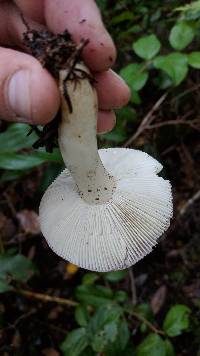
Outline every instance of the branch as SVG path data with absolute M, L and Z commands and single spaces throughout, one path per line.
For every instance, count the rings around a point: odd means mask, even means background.
M 165 336 L 165 332 L 161 330 L 156 328 L 155 326 L 144 317 L 140 314 L 137 314 L 139 313 L 132 311 L 128 310 L 125 312 L 127 312 L 138 320 L 144 323 L 150 330 L 159 335 Z
M 160 98 L 154 105 L 150 111 L 147 114 L 142 121 L 136 132 L 135 132 L 133 136 L 131 136 L 128 140 L 123 146 L 123 147 L 127 147 L 131 145 L 141 134 L 146 128 L 152 122 L 154 118 L 153 116 L 154 112 L 158 110 L 158 109 L 162 104 L 166 98 L 168 94 L 168 92 L 165 92 Z
M 20 289 L 14 289 L 14 291 L 15 293 L 31 299 L 39 300 L 43 302 L 54 302 L 60 304 L 69 306 L 74 307 L 80 304 L 76 302 L 75 301 L 63 298 L 52 296 L 40 293 L 36 293 L 31 291 Z
M 136 305 L 137 301 L 137 296 L 136 289 L 135 280 L 133 272 L 131 268 L 130 267 L 128 271 L 129 273 L 130 283 L 131 287 L 132 299 L 132 304 L 135 305 Z

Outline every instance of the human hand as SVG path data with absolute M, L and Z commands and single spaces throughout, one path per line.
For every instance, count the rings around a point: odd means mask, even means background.
M 29 24 L 30 28 L 40 30 L 45 26 L 51 31 L 55 33 L 63 32 L 66 28 L 70 33 L 77 44 L 81 38 L 89 39 L 90 41 L 83 52 L 83 59 L 86 64 L 92 71 L 97 82 L 96 86 L 99 102 L 98 131 L 103 132 L 108 131 L 113 128 L 115 121 L 115 115 L 112 109 L 118 108 L 126 104 L 129 98 L 129 89 L 120 77 L 117 76 L 110 68 L 114 63 L 116 56 L 116 51 L 111 38 L 104 27 L 98 10 L 94 0 L 26 0 L 4 1 L 0 0 L 0 44 L 7 47 L 0 47 L 0 117 L 6 120 L 11 121 L 25 122 L 32 124 L 45 124 L 53 119 L 55 116 L 60 104 L 60 98 L 58 89 L 54 79 L 41 65 L 37 60 L 28 54 L 24 53 L 25 49 L 22 44 L 23 34 L 26 30 L 25 26 L 20 15 L 20 10 Z M 20 49 L 18 50 L 10 49 L 9 47 Z

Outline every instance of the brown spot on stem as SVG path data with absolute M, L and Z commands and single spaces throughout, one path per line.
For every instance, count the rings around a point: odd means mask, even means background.
M 82 19 L 79 23 L 80 24 L 82 24 L 86 22 L 86 19 Z

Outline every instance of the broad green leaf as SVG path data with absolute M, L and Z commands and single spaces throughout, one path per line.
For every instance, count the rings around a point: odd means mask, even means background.
M 192 52 L 189 54 L 188 55 L 188 62 L 190 66 L 196 69 L 200 69 L 200 51 L 195 51 L 197 52 Z
M 108 342 L 114 342 L 116 340 L 118 328 L 117 329 L 117 324 L 114 320 L 113 322 L 111 322 L 105 325 L 104 331 L 105 333 L 105 337 Z
M 199 19 L 200 15 L 200 2 L 199 0 L 197 1 L 193 1 L 189 4 L 187 4 L 183 6 L 181 6 L 175 9 L 175 11 L 180 11 L 181 13 L 181 17 L 185 19 L 186 20 L 194 20 Z
M 160 42 L 157 37 L 153 34 L 141 38 L 139 39 L 134 43 L 133 44 L 133 49 L 136 54 L 140 57 L 146 60 L 149 60 L 153 58 L 157 55 L 160 50 L 161 45 Z
M 91 335 L 92 336 L 96 333 L 100 331 L 105 325 L 110 323 L 113 322 L 117 322 L 122 314 L 122 308 L 118 305 L 110 302 L 109 304 L 105 305 L 103 305 L 97 309 L 91 320 L 89 327 Z
M 141 90 L 145 85 L 148 79 L 148 72 L 144 69 L 144 65 L 136 63 L 132 63 L 124 67 L 120 72 L 120 74 L 132 90 L 137 91 Z
M 130 336 L 130 332 L 129 330 L 127 321 L 124 319 L 121 321 L 120 322 L 118 328 L 118 337 L 117 342 L 119 349 L 123 351 L 126 347 L 128 343 Z
M 90 336 L 92 344 L 93 350 L 98 352 L 102 352 L 108 344 L 116 340 L 118 327 L 117 325 L 120 317 L 122 314 L 122 309 L 118 305 L 114 304 L 105 305 L 100 307 L 96 312 L 92 318 L 88 327 L 88 332 Z
M 177 50 L 182 50 L 189 45 L 192 41 L 195 35 L 195 32 L 193 27 L 187 23 L 182 21 L 182 22 L 177 23 L 171 30 L 169 38 L 169 41 L 172 47 Z
M 8 253 L 4 253 L 0 255 L 0 280 L 3 281 L 7 281 L 7 278 L 13 280 L 24 282 L 27 282 L 29 278 L 33 275 L 36 270 L 36 269 L 32 262 L 27 258 L 22 255 L 18 254 L 19 255 L 12 255 Z M 2 287 L 3 289 L 3 285 L 2 283 Z
M 44 193 L 49 186 L 56 178 L 64 169 L 65 168 L 64 165 L 52 162 L 50 162 L 45 168 L 45 170 L 43 170 L 43 174 L 40 183 L 40 191 Z
M 185 305 L 177 304 L 172 307 L 168 312 L 166 316 L 163 324 L 163 328 L 165 332 L 166 332 L 168 336 L 173 337 L 180 335 L 183 332 L 188 330 L 190 324 L 189 315 L 191 311 L 191 309 Z
M 87 325 L 89 320 L 89 315 L 87 310 L 85 306 L 80 306 L 82 305 L 78 306 L 75 310 L 75 319 L 77 323 L 81 326 L 83 326 L 83 327 Z
M 64 342 L 62 343 L 61 348 L 62 351 L 64 356 L 77 356 L 82 355 L 82 353 L 86 348 L 88 346 L 88 342 L 87 333 L 85 328 L 80 328 L 74 330 L 68 334 Z
M 1 278 L 3 276 L 0 276 L 0 289 L 0 293 L 3 293 L 11 291 L 13 288 L 7 281 L 6 279 Z
M 77 300 L 87 305 L 91 305 L 95 307 L 97 307 L 105 304 L 110 303 L 113 297 L 113 293 L 111 289 L 102 286 L 88 285 L 82 285 L 77 287 L 75 293 Z
M 131 90 L 131 97 L 130 99 L 131 103 L 138 105 L 140 105 L 142 102 L 142 100 L 138 92 L 132 89 Z
M 33 168 L 38 166 L 46 162 L 51 162 L 60 163 L 62 162 L 60 154 L 58 150 L 55 150 L 55 152 L 51 154 L 43 151 L 38 151 L 32 152 L 28 154 L 12 153 L 0 153 L 0 168 L 2 169 L 15 170 L 24 170 Z
M 87 285 L 91 285 L 95 283 L 94 282 L 98 280 L 100 276 L 96 273 L 88 273 L 84 274 L 84 275 L 82 279 L 82 283 Z
M 29 173 L 26 169 L 26 171 L 9 170 L 11 171 L 6 171 L 2 174 L 0 178 L 0 182 L 12 181 L 15 180 L 19 179 L 25 175 L 25 174 Z
M 99 7 L 101 11 L 105 11 L 107 7 L 108 1 L 109 0 L 96 0 L 97 4 Z
M 175 356 L 175 352 L 174 347 L 170 340 L 169 339 L 165 339 L 167 340 L 164 340 L 166 352 L 166 355 L 164 356 Z
M 165 344 L 161 337 L 159 335 L 152 333 L 150 334 L 149 334 L 137 348 L 136 351 L 136 356 L 151 356 L 149 355 L 156 356 L 166 356 L 166 353 Z
M 127 10 L 116 16 L 115 16 L 111 19 L 111 23 L 112 25 L 116 25 L 120 24 L 125 21 L 130 21 L 134 19 L 134 16 L 132 12 Z
M 170 77 L 173 81 L 173 84 L 176 86 L 180 84 L 185 78 L 187 74 L 188 70 L 188 60 L 186 55 L 176 52 L 178 53 L 174 53 L 164 56 L 159 56 L 155 58 L 153 63 L 154 63 L 155 68 L 160 69 L 166 72 Z
M 116 114 L 118 122 L 119 120 L 121 121 L 125 120 L 129 122 L 134 122 L 138 119 L 136 110 L 135 110 L 132 108 L 128 106 L 124 107 L 120 109 L 116 110 Z
M 115 341 L 117 337 L 117 323 L 115 322 L 111 322 L 107 324 L 96 334 L 95 334 L 92 340 L 92 346 L 93 350 L 97 352 L 101 352 L 105 351 L 105 349 Z
M 125 291 L 119 290 L 118 292 L 117 290 L 114 296 L 114 299 L 120 303 L 122 303 L 127 300 L 128 300 L 128 295 Z
M 102 135 L 102 138 L 112 142 L 119 143 L 120 143 L 126 140 L 127 136 L 128 135 L 121 130 L 116 127 L 112 130 L 112 131 Z
M 114 271 L 105 273 L 104 276 L 105 279 L 111 282 L 118 282 L 122 280 L 126 277 L 127 273 L 127 270 L 120 270 L 118 271 Z
M 11 153 L 18 151 L 23 148 L 27 148 L 32 146 L 35 141 L 37 140 L 37 136 L 33 133 L 31 135 L 27 136 L 30 130 L 30 126 L 26 124 L 20 123 L 16 123 L 18 124 L 11 124 L 5 132 L 1 133 L 0 134 L 0 140 L 1 144 L 0 149 L 0 154 L 7 152 L 13 152 Z

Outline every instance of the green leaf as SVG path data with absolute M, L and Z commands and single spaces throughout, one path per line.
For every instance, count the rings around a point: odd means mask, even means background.
M 98 352 L 102 352 L 108 344 L 115 341 L 117 336 L 117 330 L 118 330 L 117 326 L 119 319 L 122 314 L 122 309 L 118 305 L 114 304 L 105 305 L 100 307 L 96 312 L 92 318 L 90 323 L 88 327 L 88 332 L 90 336 L 93 350 Z
M 119 129 L 115 127 L 112 131 L 102 135 L 103 139 L 105 139 L 112 142 L 119 143 L 120 143 L 126 140 L 127 136 L 126 133 L 125 133 Z
M 122 314 L 123 313 L 122 308 L 118 305 L 110 302 L 109 304 L 100 306 L 95 313 L 92 318 L 89 326 L 91 335 L 92 336 L 101 329 L 107 324 L 111 322 L 117 322 Z
M 111 20 L 111 24 L 114 25 L 120 24 L 125 21 L 130 21 L 134 19 L 134 16 L 132 12 L 127 10 L 128 11 L 123 11 L 122 13 L 118 15 L 113 17 Z
M 0 279 L 0 293 L 4 293 L 12 290 L 13 288 L 13 287 L 9 285 L 9 284 L 5 279 L 1 278 Z
M 85 306 L 80 306 L 82 305 L 78 306 L 75 310 L 75 319 L 77 323 L 81 326 L 87 326 L 89 319 L 89 315 L 87 310 Z
M 82 281 L 83 284 L 89 285 L 94 284 L 94 282 L 98 280 L 100 276 L 96 273 L 88 273 L 84 274 Z
M 156 56 L 160 50 L 161 46 L 160 42 L 157 37 L 153 34 L 141 38 L 136 41 L 133 45 L 133 49 L 136 54 L 140 57 L 146 60 L 149 60 Z
M 127 270 L 117 270 L 119 271 L 114 271 L 105 273 L 104 276 L 105 279 L 111 282 L 118 282 L 124 279 L 127 274 Z
M 101 11 L 105 11 L 107 7 L 108 1 L 109 0 L 96 0 L 96 2 L 99 7 Z
M 43 151 L 33 152 L 32 152 L 28 154 L 10 153 L 12 152 L 6 153 L 0 153 L 0 168 L 2 169 L 15 170 L 24 170 L 33 168 L 38 166 L 46 162 L 56 162 L 54 163 L 62 162 L 59 151 L 55 149 L 55 152 L 51 154 Z
M 120 74 L 132 90 L 137 91 L 141 90 L 145 85 L 148 79 L 148 73 L 144 68 L 144 64 L 132 63 L 123 68 L 120 72 Z
M 130 99 L 131 103 L 138 105 L 140 105 L 142 102 L 142 100 L 138 92 L 132 89 L 131 90 L 131 97 Z
M 169 41 L 172 47 L 177 50 L 182 50 L 190 44 L 194 38 L 195 32 L 193 27 L 187 23 L 182 21 L 182 22 L 176 24 L 171 30 L 169 38 Z
M 175 352 L 174 347 L 170 340 L 169 339 L 165 339 L 167 340 L 164 340 L 165 345 L 166 355 L 164 356 L 175 356 Z
M 8 252 L 9 253 L 4 253 L 0 255 L 0 277 L 2 289 L 3 290 L 4 286 L 6 289 L 6 282 L 11 279 L 18 281 L 25 282 L 29 281 L 28 280 L 33 274 L 36 270 L 36 269 L 32 262 L 28 259 L 22 255 L 18 254 L 19 255 L 12 255 Z
M 24 175 L 28 173 L 27 169 L 26 172 L 22 171 L 12 170 L 10 171 L 6 171 L 2 174 L 0 178 L 0 182 L 12 181 L 15 180 L 19 179 L 24 176 Z
M 124 319 L 119 323 L 118 332 L 118 337 L 117 341 L 118 347 L 122 352 L 126 347 L 130 338 L 130 332 L 129 330 L 127 321 Z
M 200 69 L 200 51 L 195 51 L 197 52 L 193 52 L 187 55 L 188 57 L 188 62 L 190 66 L 196 69 Z
M 1 154 L 7 152 L 15 152 L 23 148 L 26 148 L 31 147 L 38 137 L 33 133 L 31 135 L 27 136 L 30 130 L 30 126 L 25 124 L 19 123 L 17 124 L 11 124 L 5 132 L 1 133 L 0 134 L 1 150 L 0 148 Z
M 105 337 L 108 342 L 114 342 L 116 340 L 117 334 L 117 324 L 114 320 L 113 322 L 111 322 L 105 325 L 104 331 L 105 333 Z
M 88 341 L 86 329 L 84 328 L 78 328 L 80 329 L 76 329 L 69 333 L 65 341 L 62 343 L 61 348 L 62 351 L 64 356 L 77 356 L 81 355 L 84 350 L 88 345 Z
M 165 344 L 161 337 L 159 335 L 151 333 L 152 334 L 149 334 L 137 348 L 136 351 L 136 356 L 151 356 L 149 355 L 156 356 L 166 356 L 166 353 Z
M 116 291 L 114 298 L 114 299 L 120 303 L 125 302 L 127 299 L 128 301 L 128 295 L 125 291 L 119 290 L 120 291 Z
M 124 121 L 133 122 L 137 121 L 138 117 L 137 119 L 137 114 L 136 110 L 135 110 L 132 108 L 128 106 L 126 106 L 122 108 L 117 110 L 116 111 L 117 120 Z
M 102 286 L 88 285 L 82 285 L 77 287 L 75 293 L 77 300 L 87 305 L 91 305 L 95 307 L 98 307 L 105 304 L 110 303 L 113 297 L 113 293 L 111 289 Z
M 190 322 L 189 317 L 191 310 L 190 308 L 184 305 L 178 304 L 172 307 L 168 312 L 166 316 L 163 324 L 163 328 L 165 332 L 166 332 L 168 336 L 173 337 L 180 335 L 184 331 L 188 330 Z
M 155 68 L 160 69 L 166 72 L 170 77 L 173 81 L 173 84 L 176 86 L 180 84 L 185 78 L 187 74 L 188 70 L 188 63 L 187 56 L 183 54 L 176 52 L 178 53 L 174 53 L 164 56 L 160 56 L 156 57 L 153 63 L 155 67 Z

